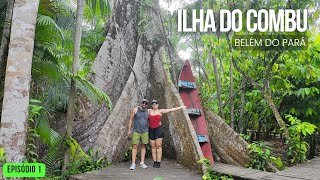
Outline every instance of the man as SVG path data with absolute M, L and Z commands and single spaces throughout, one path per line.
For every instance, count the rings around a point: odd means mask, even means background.
M 149 137 L 148 136 L 148 111 L 147 107 L 148 105 L 148 101 L 147 99 L 143 99 L 140 106 L 136 107 L 131 110 L 130 115 L 128 127 L 128 137 L 130 137 L 132 133 L 132 145 L 133 143 L 132 152 L 132 163 L 130 167 L 130 170 L 134 170 L 136 167 L 135 162 L 137 153 L 138 145 L 141 138 L 141 159 L 140 166 L 143 168 L 147 168 L 146 164 L 144 163 L 146 151 L 146 144 L 148 144 Z M 131 130 L 132 124 L 133 121 L 133 134 L 132 131 Z

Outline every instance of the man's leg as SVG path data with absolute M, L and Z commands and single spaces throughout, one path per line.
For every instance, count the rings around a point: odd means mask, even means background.
M 141 146 L 141 162 L 144 162 L 145 158 L 146 150 L 146 145 L 147 145 L 149 141 L 149 137 L 148 132 L 145 132 L 141 134 L 141 143 L 142 141 Z
M 133 133 L 132 138 L 132 145 L 133 143 L 132 150 L 132 164 L 130 168 L 132 170 L 136 169 L 135 168 L 135 164 L 137 153 L 138 146 L 140 139 L 140 134 L 138 133 Z
M 145 144 L 141 144 L 141 162 L 144 162 L 145 158 L 146 150 L 146 145 Z
M 146 145 L 147 145 L 149 141 L 148 132 L 145 132 L 141 134 L 141 158 L 140 166 L 143 168 L 147 168 L 147 165 L 144 163 L 145 159 L 146 149 Z

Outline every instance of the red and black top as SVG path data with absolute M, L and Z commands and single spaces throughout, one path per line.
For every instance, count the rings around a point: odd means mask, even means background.
M 160 114 L 154 115 L 150 115 L 149 113 L 149 117 L 147 118 L 149 118 L 149 122 L 150 128 L 156 128 L 160 126 L 161 117 Z

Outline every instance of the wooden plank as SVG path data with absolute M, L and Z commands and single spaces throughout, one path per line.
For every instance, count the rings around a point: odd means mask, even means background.
M 199 116 L 202 115 L 201 109 L 191 108 L 187 108 L 186 111 L 187 111 L 189 115 L 195 115 Z
M 260 170 L 250 169 L 242 167 L 239 167 L 222 163 L 220 163 L 216 162 L 214 166 L 212 166 L 212 169 L 217 172 L 220 173 L 230 175 L 233 177 L 235 177 L 245 179 L 259 179 L 265 176 L 273 174 L 273 173 L 261 171 Z
M 193 82 L 181 80 L 179 80 L 178 84 L 179 88 L 185 88 L 196 89 L 197 88 L 195 83 Z

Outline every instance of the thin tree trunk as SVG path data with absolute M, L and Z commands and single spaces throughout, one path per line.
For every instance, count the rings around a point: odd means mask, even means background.
M 233 64 L 231 59 L 230 64 L 230 124 L 231 128 L 235 129 L 234 128 L 234 103 L 233 98 L 234 100 L 233 87 Z
M 285 123 L 281 117 L 281 116 L 272 99 L 271 95 L 267 93 L 263 93 L 263 95 L 267 103 L 272 110 L 278 123 L 281 129 L 282 127 L 284 131 L 284 137 L 287 139 L 289 139 L 289 133 Z
M 217 65 L 217 61 L 215 57 L 211 54 L 212 61 L 214 68 L 214 73 L 216 85 L 217 91 L 217 95 L 218 99 L 219 107 L 220 114 L 223 119 L 225 119 L 225 116 L 223 110 L 223 106 L 221 98 L 221 88 L 220 79 L 218 74 Z
M 245 98 L 245 88 L 246 80 L 244 76 L 242 76 L 241 87 L 242 88 L 241 93 L 241 98 L 240 102 L 241 102 L 240 106 L 240 110 L 239 125 L 239 132 L 241 133 L 245 133 L 244 130 L 244 124 L 241 123 L 244 123 L 244 117 L 243 119 L 244 114 L 244 110 Z
M 84 0 L 77 0 L 77 7 L 76 26 L 74 38 L 74 51 L 72 73 L 73 75 L 77 75 L 78 66 L 79 62 L 80 49 L 81 37 L 82 25 L 82 21 L 84 9 Z M 75 114 L 75 106 L 76 88 L 76 82 L 74 78 L 72 76 L 71 81 L 71 88 L 68 102 L 67 115 L 67 137 L 72 136 L 72 132 Z M 64 159 L 64 163 L 63 170 L 67 169 L 66 168 L 66 165 L 69 163 L 70 159 L 70 153 L 69 149 L 65 152 Z
M 5 71 L 6 61 L 8 53 L 10 34 L 11 25 L 13 9 L 14 4 L 15 0 L 9 0 L 7 5 L 5 23 L 4 21 L 3 32 L 0 47 L 0 80 L 2 80 L 4 76 Z
M 212 86 L 207 72 L 206 69 L 200 61 L 199 62 L 200 68 L 201 68 L 205 76 L 207 82 L 210 87 Z
M 39 0 L 26 0 L 22 1 L 15 1 L 13 10 L 11 31 L 7 65 L 5 77 L 4 95 L 1 121 L 0 142 L 4 147 L 7 155 L 7 162 L 20 162 L 25 158 L 26 148 L 27 128 L 27 124 L 29 108 L 29 93 L 31 77 L 31 70 L 34 42 L 35 30 L 38 8 L 39 4 Z
M 175 65 L 175 59 L 172 57 L 175 52 L 173 52 L 173 48 L 165 32 L 166 32 L 164 26 L 163 27 L 163 39 L 164 37 L 167 45 L 169 57 L 171 69 L 171 74 L 173 78 L 173 83 L 177 88 L 178 82 L 177 84 L 177 79 Z M 160 9 L 158 9 L 158 12 L 159 18 L 162 24 L 164 24 L 163 21 L 160 11 Z M 171 14 L 170 16 L 170 26 L 171 24 Z M 170 30 L 171 32 L 171 26 L 170 28 L 169 32 Z M 168 33 L 170 36 L 170 32 Z

